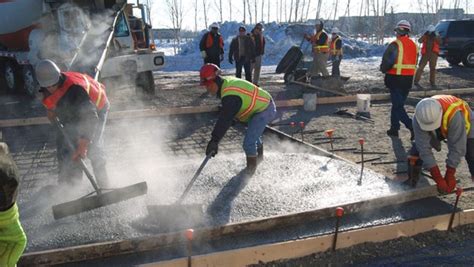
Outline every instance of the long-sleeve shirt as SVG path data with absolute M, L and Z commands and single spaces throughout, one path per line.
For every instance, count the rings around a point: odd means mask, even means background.
M 224 53 L 224 49 L 220 46 L 220 39 L 222 38 L 220 34 L 218 33 L 208 32 L 206 33 L 205 33 L 201 39 L 199 47 L 200 47 L 200 51 L 206 51 L 207 55 L 211 57 L 217 57 Z M 209 36 L 210 35 L 211 35 L 212 41 L 212 45 L 209 47 L 206 46 L 207 40 Z
M 221 98 L 221 108 L 219 112 L 218 119 L 213 130 L 211 135 L 212 139 L 219 142 L 223 137 L 232 124 L 235 117 L 239 111 L 242 105 L 242 101 L 240 97 L 233 95 L 229 95 Z
M 461 112 L 457 112 L 451 120 L 448 126 L 448 134 L 447 139 L 448 153 L 446 161 L 446 165 L 455 168 L 458 166 L 461 160 L 466 155 L 466 150 L 467 138 L 474 138 L 474 132 L 472 127 L 468 135 L 466 133 L 465 122 Z M 413 127 L 415 135 L 415 143 L 421 159 L 423 160 L 423 168 L 429 169 L 437 164 L 432 152 L 432 147 L 430 143 L 431 135 L 427 132 L 421 129 L 416 119 L 413 119 Z M 471 113 L 471 126 L 474 122 L 474 118 L 472 116 L 472 111 L 468 111 Z
M 393 41 L 387 48 L 383 54 L 382 61 L 380 67 L 380 71 L 386 74 L 384 80 L 385 85 L 390 89 L 404 89 L 408 90 L 412 88 L 413 76 L 395 75 L 385 73 L 392 68 L 396 61 L 398 54 L 398 46 Z

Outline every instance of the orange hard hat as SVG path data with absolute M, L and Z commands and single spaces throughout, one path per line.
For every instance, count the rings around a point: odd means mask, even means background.
M 208 63 L 201 67 L 200 72 L 200 84 L 204 86 L 208 85 L 209 84 L 215 80 L 218 75 L 220 75 L 221 70 L 220 69 L 217 65 L 209 63 Z

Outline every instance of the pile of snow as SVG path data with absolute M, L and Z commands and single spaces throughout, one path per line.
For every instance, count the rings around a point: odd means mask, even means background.
M 300 24 L 282 24 L 273 22 L 265 25 L 264 35 L 266 39 L 265 53 L 262 64 L 265 65 L 277 65 L 289 49 L 293 46 L 300 46 L 306 55 L 310 55 L 310 47 L 309 42 L 302 40 L 305 33 L 310 34 L 314 34 L 314 25 Z M 206 31 L 204 30 L 196 38 L 189 42 L 182 45 L 180 53 L 175 56 L 166 56 L 166 62 L 165 71 L 182 71 L 199 70 L 203 62 L 199 49 L 199 43 L 202 36 Z M 369 57 L 382 56 L 385 46 L 372 44 L 347 37 L 342 33 L 343 40 L 344 58 Z M 228 63 L 228 51 L 231 41 L 238 33 L 238 29 L 242 24 L 235 22 L 226 22 L 221 25 L 220 32 L 224 39 L 224 51 L 225 49 L 224 61 L 220 64 L 223 69 L 236 67 Z M 254 25 L 245 25 L 248 33 L 252 30 Z

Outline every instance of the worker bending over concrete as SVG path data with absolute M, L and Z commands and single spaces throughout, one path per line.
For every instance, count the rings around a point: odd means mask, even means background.
M 462 157 L 466 159 L 471 176 L 474 182 L 474 132 L 471 128 L 473 121 L 472 111 L 467 103 L 461 99 L 450 95 L 436 95 L 429 98 L 422 99 L 416 106 L 413 124 L 415 135 L 415 141 L 414 146 L 410 152 L 411 155 L 419 156 L 421 160 L 418 164 L 429 170 L 440 191 L 447 192 L 451 192 L 455 189 L 456 185 L 455 173 Z M 432 147 L 439 151 L 441 150 L 441 141 L 447 140 L 448 152 L 446 163 L 446 172 L 443 178 L 432 152 Z
M 57 153 L 59 168 L 59 183 L 71 183 L 80 181 L 82 177 L 82 170 L 78 161 L 87 157 L 90 159 L 97 182 L 102 187 L 108 187 L 108 179 L 105 155 L 102 148 L 103 144 L 103 135 L 110 105 L 107 98 L 104 85 L 96 81 L 88 75 L 75 72 L 61 72 L 55 63 L 49 60 L 42 60 L 36 67 L 36 76 L 43 94 L 42 104 L 47 108 L 48 117 L 54 124 L 57 117 L 63 125 L 68 137 L 75 146 L 75 151 L 70 150 L 63 135 L 58 130 L 57 135 Z
M 219 116 L 211 135 L 211 139 L 208 144 L 206 150 L 206 155 L 217 155 L 219 142 L 232 124 L 234 119 L 240 122 L 249 124 L 244 139 L 243 146 L 246 156 L 247 165 L 245 171 L 247 175 L 251 175 L 256 171 L 257 163 L 263 161 L 263 145 L 261 136 L 267 124 L 273 120 L 276 114 L 276 108 L 273 100 L 271 96 L 268 92 L 249 82 L 241 79 L 228 77 L 221 77 L 221 72 L 220 68 L 213 64 L 205 64 L 200 71 L 200 75 L 201 85 L 205 86 L 209 93 L 221 99 L 222 108 L 220 109 Z
M 8 151 L 8 146 L 4 143 L 0 141 L 0 266 L 11 267 L 15 266 L 23 252 L 26 246 L 27 240 L 26 236 L 20 222 L 19 217 L 18 207 L 16 203 L 16 199 L 18 191 L 19 181 L 19 174 L 18 169 Z
M 304 38 L 311 43 L 312 47 L 313 58 L 313 62 L 308 74 L 311 78 L 312 77 L 318 76 L 320 72 L 324 77 L 330 76 L 327 70 L 327 62 L 329 55 L 329 47 L 328 43 L 329 41 L 327 33 L 324 30 L 324 25 L 322 21 L 318 20 L 315 25 L 316 33 L 312 36 L 305 34 Z

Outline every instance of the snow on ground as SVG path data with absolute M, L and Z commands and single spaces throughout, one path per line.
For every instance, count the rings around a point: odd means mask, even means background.
M 289 48 L 295 45 L 300 46 L 306 54 L 310 54 L 310 47 L 308 42 L 302 40 L 305 33 L 312 34 L 314 30 L 314 25 L 300 24 L 286 24 L 270 23 L 265 25 L 265 29 L 264 33 L 266 40 L 265 56 L 263 58 L 263 65 L 277 65 Z M 158 44 L 158 50 L 164 51 L 167 56 L 164 71 L 184 71 L 199 70 L 203 61 L 200 54 L 199 47 L 200 40 L 205 31 L 202 31 L 195 39 L 182 45 L 180 53 L 173 55 L 173 48 L 171 43 L 162 43 Z M 343 42 L 344 46 L 344 59 L 381 56 L 386 46 L 370 44 L 366 42 L 349 38 L 342 34 L 344 38 Z M 225 51 L 224 60 L 220 66 L 224 69 L 234 68 L 234 66 L 228 63 L 228 51 L 232 38 L 237 35 L 240 24 L 236 22 L 226 22 L 221 25 L 220 31 L 224 39 L 224 49 Z M 254 25 L 245 25 L 249 33 Z M 331 29 L 326 29 L 329 33 Z

